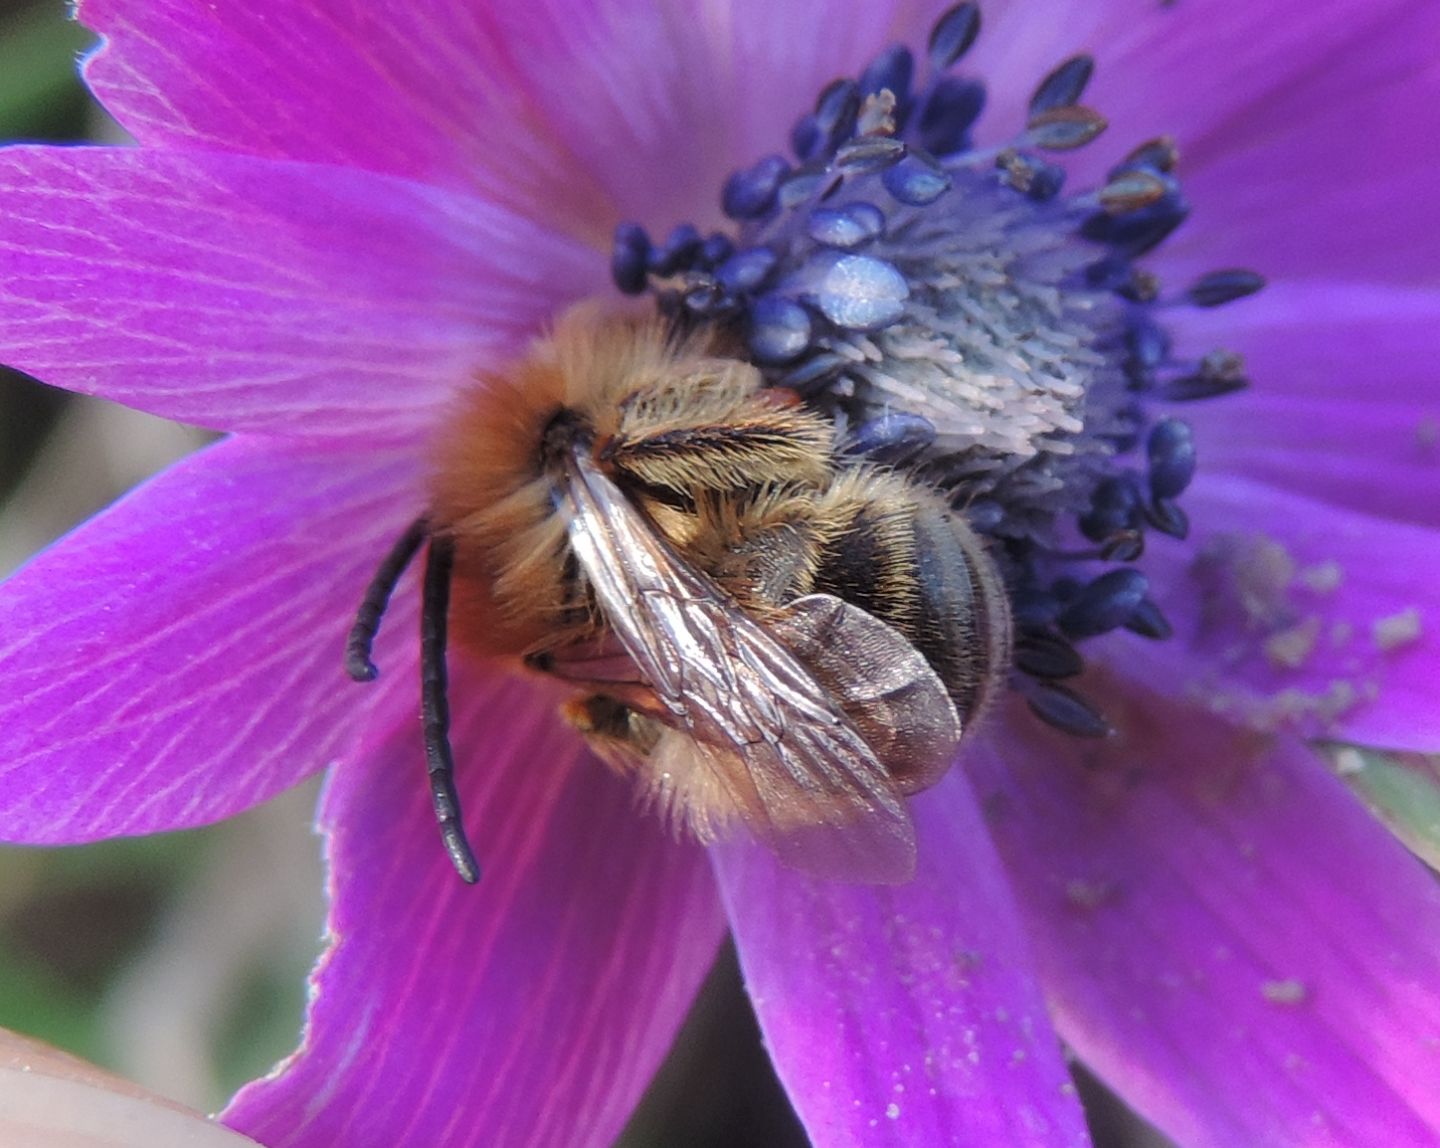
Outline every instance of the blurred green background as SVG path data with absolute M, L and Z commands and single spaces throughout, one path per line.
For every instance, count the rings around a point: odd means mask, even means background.
M 306 972 L 319 951 L 324 912 L 318 838 L 312 832 L 313 784 L 214 829 L 56 850 L 0 847 L 0 1024 L 57 1044 L 200 1110 L 215 1111 L 239 1084 L 268 1070 L 298 1040 Z M 205 441 L 196 431 L 99 402 L 67 396 L 7 370 L 0 374 L 0 575 L 5 573 L 134 484 Z M 731 951 L 726 949 L 693 1011 L 673 1054 L 622 1138 L 625 1148 L 661 1145 L 785 1148 L 806 1143 L 764 1054 Z M 120 141 L 123 137 L 77 82 L 76 62 L 92 40 L 58 0 L 28 4 L 0 3 L 0 139 Z M 1163 1143 L 1087 1079 L 1084 1088 L 1102 1145 L 1156 1145 Z

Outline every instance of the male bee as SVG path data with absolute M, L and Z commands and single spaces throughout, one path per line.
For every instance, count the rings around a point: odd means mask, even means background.
M 715 335 L 678 336 L 663 323 L 580 309 L 510 369 L 480 380 L 437 441 L 430 505 L 378 570 L 351 633 L 346 666 L 359 680 L 375 677 L 368 652 L 387 599 L 406 563 L 428 542 L 422 615 L 422 713 L 432 791 L 446 846 L 463 878 L 478 874 L 459 817 L 447 731 L 446 636 L 474 655 L 512 659 L 575 689 L 561 712 L 605 762 L 633 778 L 665 814 L 707 842 L 738 820 L 796 867 L 856 881 L 908 880 L 915 861 L 914 832 L 902 798 L 938 781 L 1010 669 L 1009 598 L 982 541 L 939 494 L 906 477 L 843 457 L 830 421 L 804 407 L 792 392 L 765 387 L 756 367 L 722 353 Z

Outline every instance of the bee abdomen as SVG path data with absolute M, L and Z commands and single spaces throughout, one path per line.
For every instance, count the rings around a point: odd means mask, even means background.
M 842 475 L 823 501 L 844 504 L 848 525 L 824 548 L 813 589 L 840 597 L 894 627 L 918 649 L 945 684 L 967 729 L 979 718 L 1009 671 L 1011 657 L 1011 625 L 1008 596 L 1000 575 L 981 538 L 939 496 L 892 475 L 859 469 Z

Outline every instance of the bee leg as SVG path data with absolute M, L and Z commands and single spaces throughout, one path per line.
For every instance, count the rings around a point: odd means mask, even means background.
M 347 639 L 345 651 L 345 668 L 350 677 L 358 682 L 373 681 L 378 675 L 378 669 L 371 660 L 371 652 L 381 621 L 398 580 L 413 559 L 428 532 L 428 521 L 422 517 L 411 523 L 379 565 L 366 589 Z
M 420 653 L 422 730 L 432 798 L 443 842 L 458 875 L 469 884 L 478 881 L 479 868 L 463 828 L 459 799 L 454 783 L 454 760 L 449 738 L 448 678 L 446 656 L 449 598 L 455 545 L 449 538 L 431 536 L 423 580 Z

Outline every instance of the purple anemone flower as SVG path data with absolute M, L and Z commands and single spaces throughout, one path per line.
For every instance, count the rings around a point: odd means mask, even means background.
M 1428 873 L 1326 771 L 1313 739 L 1440 752 L 1440 494 L 1437 266 L 1440 6 L 1409 0 L 1251 5 L 989 0 L 977 40 L 974 10 L 878 0 L 718 0 L 695 9 L 648 0 L 370 5 L 84 0 L 79 17 L 105 39 L 84 74 L 138 147 L 12 147 L 0 155 L 0 358 L 44 381 L 227 433 L 27 565 L 0 596 L 0 837 L 47 845 L 205 824 L 237 813 L 320 769 L 333 905 L 301 1049 L 234 1099 L 224 1121 L 267 1145 L 609 1144 L 662 1059 L 728 928 L 779 1076 L 816 1144 L 1086 1144 L 1066 1049 L 1180 1145 L 1434 1145 L 1440 1132 L 1440 895 Z M 450 662 L 457 783 L 485 876 L 467 888 L 437 845 L 416 718 L 419 580 L 401 579 L 374 654 L 382 677 L 362 688 L 340 671 L 347 626 L 376 563 L 427 504 L 431 445 L 460 392 L 527 349 L 571 305 L 624 288 L 697 322 L 734 322 L 770 381 L 798 387 L 867 450 L 955 492 L 1005 563 L 1018 642 L 1014 683 L 940 782 L 908 802 L 918 845 L 914 880 L 884 887 L 805 877 L 740 839 L 707 849 L 670 836 L 555 715 L 553 691 L 459 651 Z

